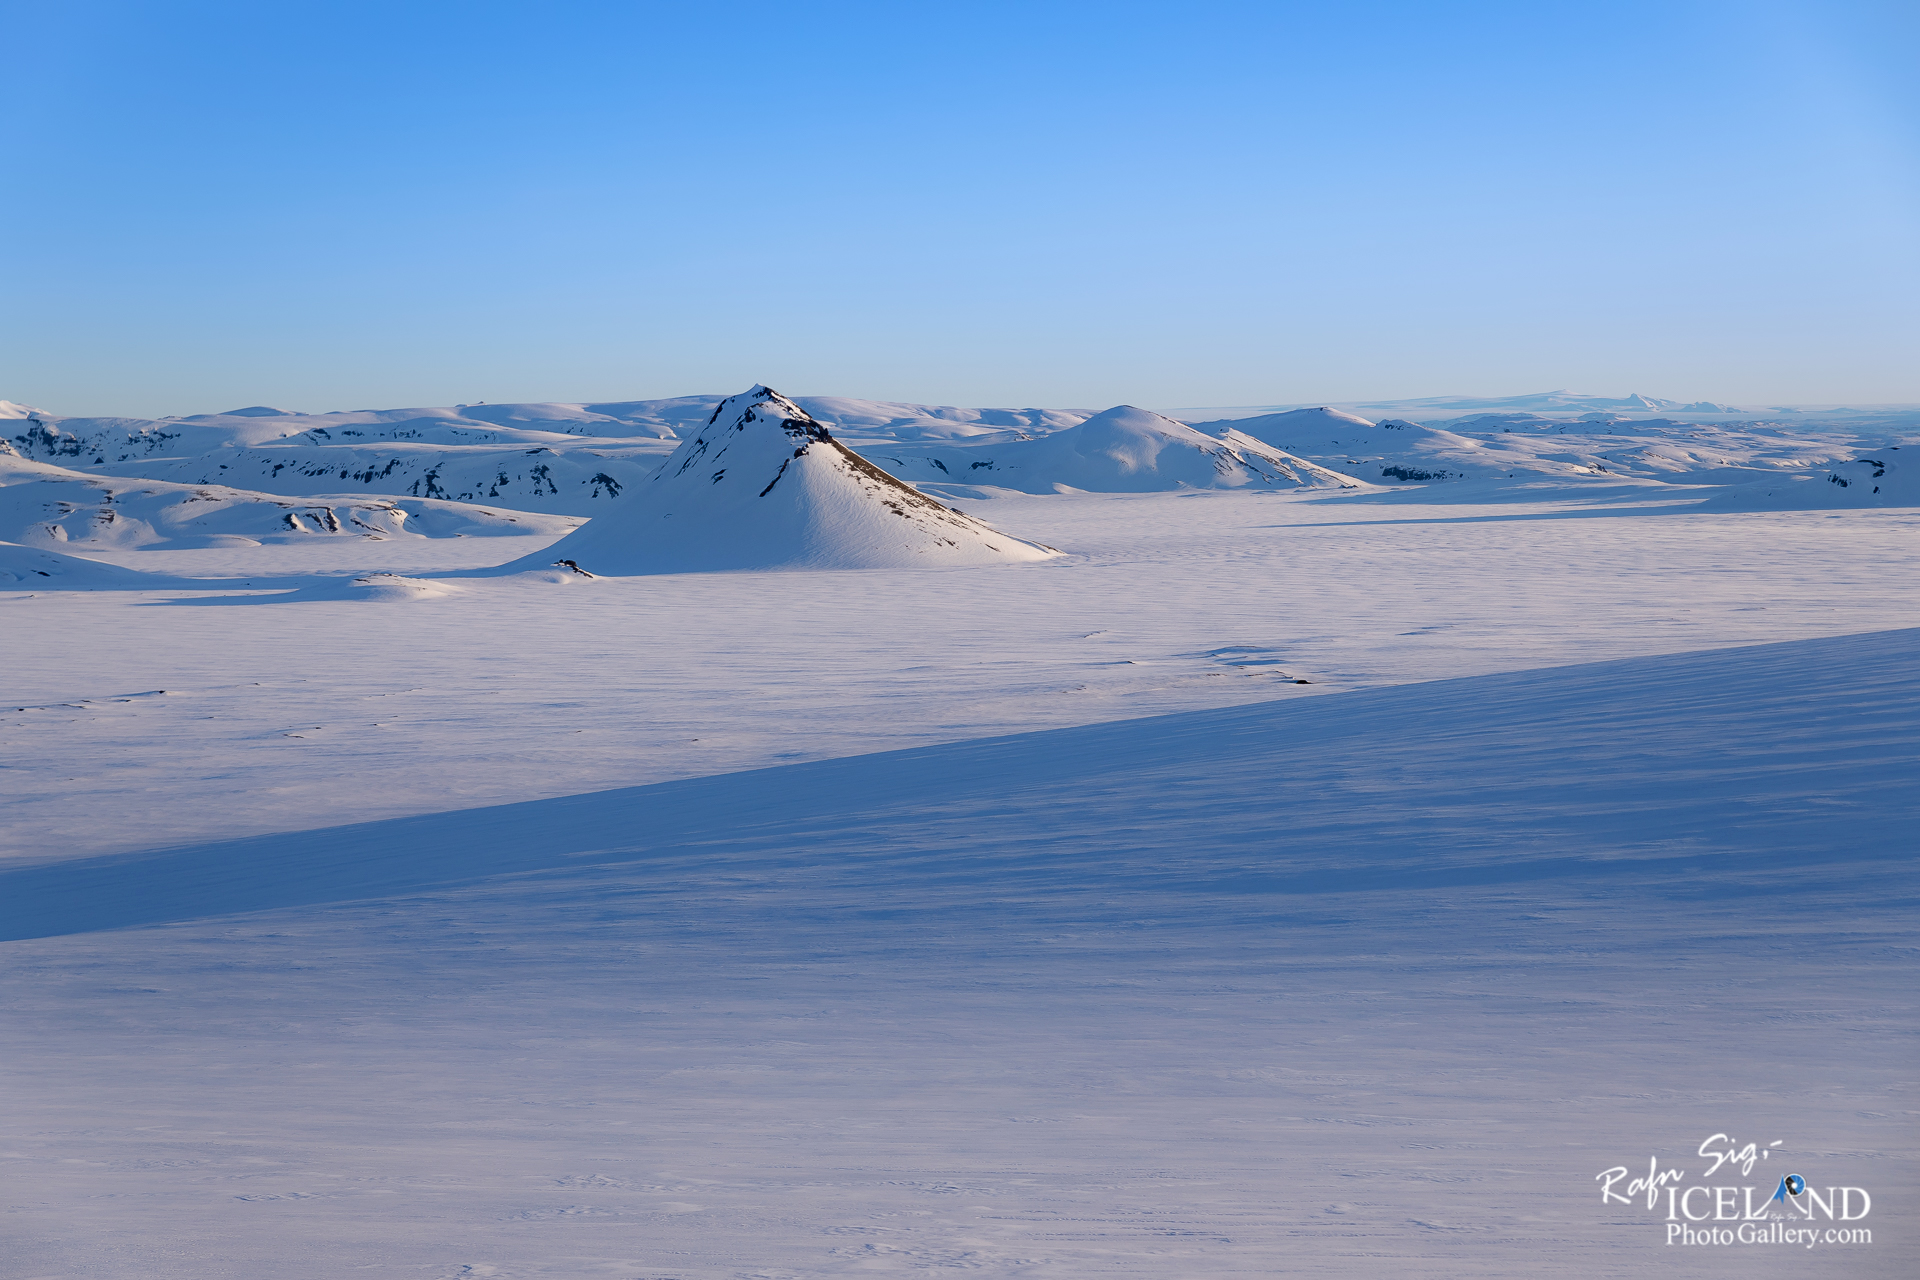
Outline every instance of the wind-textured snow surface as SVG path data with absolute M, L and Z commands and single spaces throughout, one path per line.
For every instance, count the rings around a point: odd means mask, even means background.
M 1026 735 L 482 810 L 6 872 L 0 893 L 8 949 L 10 1234 L 18 1274 L 807 1277 L 875 1274 L 1513 1276 L 1908 1274 L 1914 1250 L 1911 1085 L 1914 770 L 1920 765 L 1920 632 L 1907 631 L 1498 675 Z M 1683 1155 L 1715 1131 L 1784 1143 L 1797 1170 L 1873 1190 L 1872 1246 L 1671 1255 L 1655 1214 L 1599 1203 L 1594 1174 L 1653 1149 Z
M 1920 621 L 1920 511 L 1705 511 L 1642 489 L 1562 490 L 1554 500 L 1432 503 L 1469 487 L 1433 485 L 1360 499 L 1335 490 L 1023 496 L 960 502 L 1072 555 L 1029 564 L 854 572 L 687 574 L 585 580 L 565 569 L 444 577 L 530 552 L 536 566 L 556 558 L 546 539 L 311 539 L 256 547 L 104 551 L 54 562 L 113 581 L 114 590 L 74 590 L 35 576 L 0 584 L 8 695 L 0 705 L 0 767 L 12 778 L 0 840 L 4 856 L 71 855 L 539 797 L 996 734 L 1549 665 L 1898 628 Z M 460 585 L 461 592 L 397 610 L 322 594 L 327 584 L 382 573 Z
M 752 569 L 856 569 L 1008 564 L 1045 560 L 1059 553 L 1010 537 L 915 490 L 853 453 L 793 402 L 762 386 L 719 403 L 706 425 L 683 441 L 653 476 L 620 506 L 543 552 L 505 567 L 509 572 L 561 560 L 595 576 L 627 576 Z

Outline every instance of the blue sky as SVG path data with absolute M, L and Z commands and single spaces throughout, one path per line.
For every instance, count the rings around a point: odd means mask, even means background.
M 311 411 L 479 400 L 618 399 L 736 390 L 758 380 L 792 392 L 969 404 L 1174 406 L 1572 390 L 1773 402 L 1920 402 L 1920 11 L 1910 3 L 1025 4 L 108 4 L 0 5 L 11 70 L 0 134 L 13 183 L 0 209 L 0 396 L 64 413 L 191 413 L 262 402 Z

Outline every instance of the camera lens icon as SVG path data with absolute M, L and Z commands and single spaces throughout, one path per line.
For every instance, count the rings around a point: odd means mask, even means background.
M 1800 1196 L 1805 1190 L 1805 1181 L 1799 1174 L 1787 1175 L 1783 1180 L 1784 1188 L 1789 1196 L 1796 1197 Z

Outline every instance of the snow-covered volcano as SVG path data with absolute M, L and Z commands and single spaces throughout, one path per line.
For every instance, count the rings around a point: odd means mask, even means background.
M 1060 553 L 1011 538 L 920 493 L 851 452 L 794 402 L 762 385 L 721 402 L 703 427 L 683 442 L 653 476 L 618 506 L 543 552 L 507 567 L 517 569 L 567 560 L 591 574 L 617 576 L 741 569 L 804 568 L 845 569 L 966 565 L 1044 560 Z

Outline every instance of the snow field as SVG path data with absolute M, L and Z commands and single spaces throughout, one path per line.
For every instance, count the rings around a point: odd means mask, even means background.
M 1920 516 L 1900 512 L 1719 514 L 1560 502 L 1469 507 L 1216 493 L 1025 498 L 959 504 L 1000 526 L 1075 553 L 1053 564 L 940 570 L 663 576 L 573 584 L 461 578 L 459 596 L 389 607 L 245 593 L 0 593 L 10 663 L 8 700 L 0 703 L 0 764 L 33 784 L 14 791 L 3 836 L 9 856 L 67 856 L 561 794 L 980 736 L 1479 673 L 1908 626 L 1920 617 Z M 509 538 L 116 554 L 116 561 L 179 575 L 392 570 L 410 578 L 513 556 Z M 168 694 L 124 705 L 111 699 L 155 689 Z
M 10 942 L 9 1203 L 21 1274 L 814 1277 L 970 1271 L 1007 1276 L 1382 1275 L 1904 1274 L 1913 1251 L 1910 1080 L 1913 771 L 1920 760 L 1920 632 L 1911 630 L 1434 682 L 1005 738 L 150 855 L 7 872 L 0 916 Z M 1716 1130 L 1787 1141 L 1795 1167 L 1874 1189 L 1874 1245 L 1831 1253 L 1707 1251 L 1675 1261 L 1648 1213 L 1600 1205 L 1592 1175 L 1654 1149 L 1679 1156 Z

